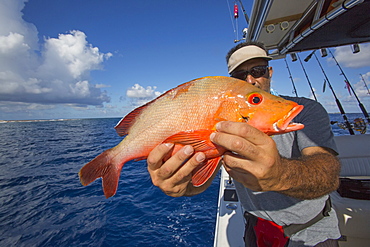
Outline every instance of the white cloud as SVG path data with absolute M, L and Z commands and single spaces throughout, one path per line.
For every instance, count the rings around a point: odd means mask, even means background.
M 19 35 L 13 35 L 15 34 L 19 34 L 24 37 L 24 42 L 33 50 L 37 50 L 38 46 L 37 29 L 33 24 L 25 22 L 22 18 L 21 10 L 24 8 L 26 0 L 2 0 L 0 3 L 0 36 L 9 36 L 10 33 L 14 33 L 8 38 L 13 38 Z
M 102 62 L 113 55 L 110 53 L 104 54 L 99 52 L 99 49 L 87 43 L 86 36 L 82 31 L 72 31 L 68 34 L 59 34 L 58 39 L 54 38 L 45 39 L 45 50 L 43 56 L 45 60 L 40 69 L 41 73 L 46 73 L 46 70 L 59 71 L 63 69 L 73 78 L 76 79 L 80 78 L 90 71 L 100 68 Z
M 335 49 L 334 55 L 338 62 L 341 66 L 353 68 L 357 68 L 366 67 L 369 65 L 370 57 L 370 43 L 365 43 L 367 44 L 360 44 L 360 52 L 355 54 L 353 54 L 351 46 L 345 46 L 339 47 Z
M 126 91 L 126 95 L 127 97 L 132 98 L 145 98 L 152 99 L 161 95 L 161 92 L 157 91 L 155 91 L 156 87 L 154 86 L 155 87 L 148 86 L 145 88 L 138 84 L 136 84 Z
M 126 97 L 131 99 L 131 105 L 135 107 L 138 106 L 142 105 L 159 96 L 163 93 L 156 91 L 156 86 L 150 87 L 152 86 L 148 86 L 145 88 L 138 84 L 134 84 L 134 86 L 133 86 L 126 91 Z
M 96 84 L 95 87 L 98 88 L 103 88 L 112 87 L 110 85 L 102 84 Z
M 25 43 L 24 38 L 24 36 L 18 33 L 16 33 L 10 32 L 9 35 L 5 36 L 0 36 L 0 51 L 3 55 L 12 54 L 18 50 L 19 49 L 21 53 L 30 49 L 29 45 Z
M 44 104 L 68 104 L 101 106 L 105 102 L 110 102 L 110 98 L 105 91 L 100 90 L 104 84 L 94 85 L 89 82 L 89 76 L 91 71 L 101 69 L 104 61 L 113 55 L 110 53 L 101 53 L 98 48 L 88 43 L 86 34 L 78 30 L 74 30 L 64 34 L 59 34 L 58 38 L 44 38 L 43 43 L 39 43 L 37 30 L 34 25 L 23 20 L 21 11 L 24 7 L 25 0 L 1 0 L 0 6 L 0 101 L 5 102 L 14 102 Z M 18 106 L 24 106 L 22 103 Z

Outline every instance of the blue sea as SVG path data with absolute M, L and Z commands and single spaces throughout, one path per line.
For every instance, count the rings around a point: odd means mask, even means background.
M 0 124 L 0 246 L 162 246 L 213 246 L 216 217 L 219 178 L 217 177 L 207 191 L 194 197 L 173 198 L 165 195 L 156 187 L 152 185 L 146 166 L 146 161 L 129 162 L 123 167 L 117 193 L 113 198 L 105 199 L 99 180 L 85 187 L 79 183 L 78 172 L 81 167 L 103 151 L 116 145 L 123 139 L 118 136 L 113 128 L 120 119 L 112 118 L 110 119 L 86 119 L 20 122 L 4 122 Z M 333 130 L 336 135 L 348 135 L 348 132 L 333 124 Z M 340 114 L 330 114 L 331 120 L 342 121 Z M 348 114 L 349 119 L 364 117 L 360 114 Z

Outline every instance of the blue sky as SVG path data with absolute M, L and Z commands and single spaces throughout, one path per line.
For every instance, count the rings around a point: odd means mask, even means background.
M 187 81 L 204 76 L 227 75 L 225 55 L 229 49 L 235 45 L 234 38 L 241 38 L 241 31 L 247 24 L 241 16 L 237 21 L 237 33 L 233 27 L 234 21 L 230 16 L 234 2 L 230 0 L 155 0 L 129 1 L 115 0 L 0 0 L 0 120 L 122 117 L 134 108 L 159 95 L 165 91 Z M 366 84 L 370 79 L 370 44 L 360 44 L 361 52 L 353 55 L 350 46 L 331 48 L 365 107 L 370 109 L 370 97 L 359 74 L 363 74 Z M 343 78 L 333 60 L 329 56 L 320 60 L 326 71 L 333 86 L 341 100 L 346 112 L 360 112 L 357 101 L 346 90 Z M 310 80 L 315 89 L 319 100 L 329 112 L 338 112 L 331 93 L 328 89 L 322 93 L 324 77 L 314 58 L 304 64 Z M 275 90 L 284 95 L 292 95 L 292 86 L 284 60 L 271 61 L 274 71 L 272 85 Z M 299 96 L 312 97 L 306 78 L 298 62 L 292 63 L 289 58 L 288 61 Z M 253 1 L 243 1 L 246 11 L 250 13 Z M 299 55 L 303 60 L 310 52 L 303 52 Z

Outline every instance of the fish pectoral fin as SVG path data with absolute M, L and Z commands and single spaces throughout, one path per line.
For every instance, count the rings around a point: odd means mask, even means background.
M 212 175 L 215 171 L 218 166 L 219 161 L 221 160 L 221 156 L 219 156 L 219 157 L 207 160 L 205 164 L 203 165 L 198 166 L 193 172 L 192 179 L 192 183 L 195 187 L 199 187 L 201 186 L 208 181 L 208 180 Z
M 209 137 L 213 130 L 195 130 L 193 131 L 186 131 L 180 132 L 167 138 L 163 143 L 175 143 L 176 146 L 191 145 L 195 150 L 195 152 L 204 152 L 207 159 L 193 171 L 192 180 L 193 185 L 196 187 L 202 186 L 212 175 L 215 171 L 218 166 L 219 161 L 221 160 L 221 156 L 226 150 L 222 147 L 216 145 L 210 141 Z
M 212 132 L 214 132 L 213 130 L 209 130 L 201 129 L 202 130 L 185 131 L 179 132 L 167 138 L 163 143 L 172 143 L 184 145 L 192 145 L 196 152 L 204 152 L 210 150 L 216 149 L 216 146 L 210 141 L 209 137 Z

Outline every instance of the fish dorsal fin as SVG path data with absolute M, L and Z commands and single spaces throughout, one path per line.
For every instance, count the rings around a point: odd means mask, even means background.
M 123 136 L 129 134 L 129 131 L 130 127 L 134 125 L 137 116 L 139 116 L 142 112 L 144 110 L 154 102 L 159 99 L 165 96 L 169 96 L 169 95 L 175 98 L 182 94 L 182 93 L 186 93 L 191 85 L 193 85 L 196 80 L 192 80 L 194 81 L 187 82 L 180 85 L 175 88 L 172 89 L 167 91 L 158 97 L 151 101 L 135 109 L 128 114 L 120 120 L 118 124 L 114 127 L 119 136 Z
M 130 112 L 130 113 L 120 120 L 118 124 L 114 127 L 119 136 L 123 136 L 128 134 L 130 128 L 135 122 L 137 116 L 141 114 L 142 111 L 146 108 L 149 103 L 137 108 Z

